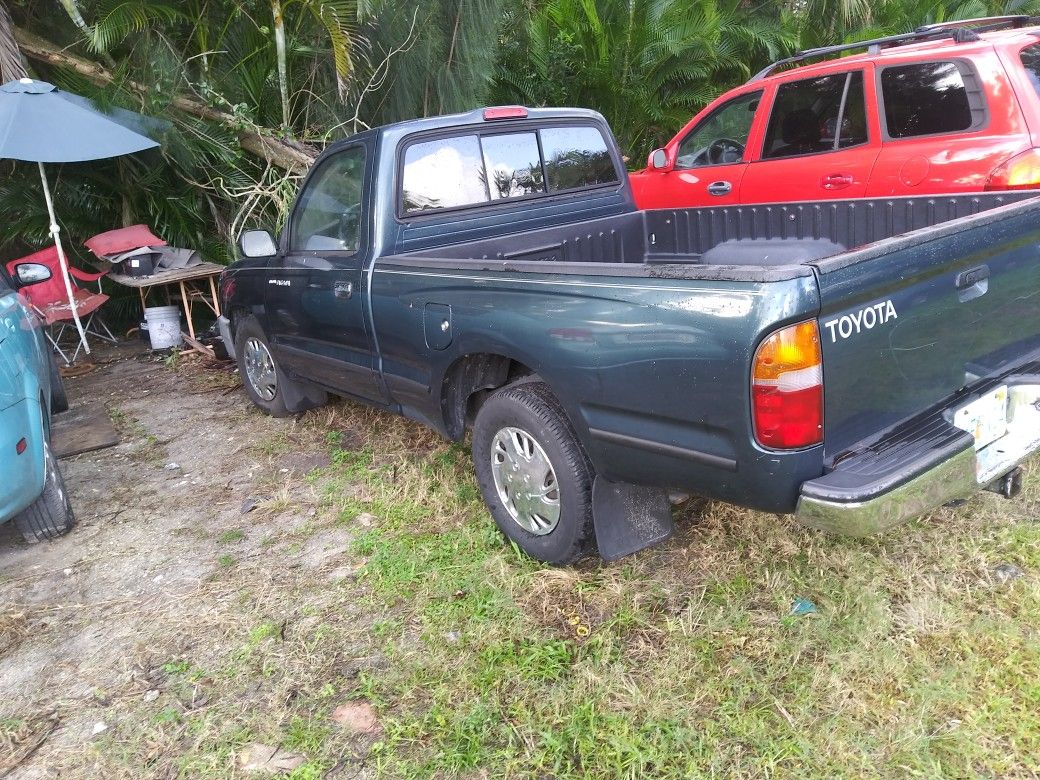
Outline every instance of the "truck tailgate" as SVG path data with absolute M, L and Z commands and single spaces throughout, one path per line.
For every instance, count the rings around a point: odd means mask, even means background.
M 985 385 L 985 381 L 1023 363 L 1040 347 L 1040 199 L 1033 199 L 887 240 L 815 263 L 821 298 L 820 324 L 825 386 L 825 452 L 829 465 L 861 447 L 901 422 Z

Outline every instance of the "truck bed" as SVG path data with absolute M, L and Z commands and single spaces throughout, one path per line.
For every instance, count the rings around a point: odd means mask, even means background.
M 400 257 L 453 261 L 496 261 L 521 271 L 529 263 L 553 263 L 564 274 L 568 264 L 576 264 L 575 272 L 587 272 L 589 263 L 696 266 L 685 272 L 674 269 L 670 275 L 704 279 L 707 266 L 775 269 L 779 266 L 800 265 L 887 238 L 969 216 L 1036 196 L 1033 191 L 940 196 L 864 199 L 742 206 L 644 211 L 600 218 L 554 227 L 404 253 Z M 756 274 L 734 271 L 734 277 L 743 281 Z M 721 278 L 716 271 L 709 271 L 709 278 Z

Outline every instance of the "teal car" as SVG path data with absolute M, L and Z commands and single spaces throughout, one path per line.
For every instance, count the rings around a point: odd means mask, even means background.
M 16 291 L 21 288 L 47 281 L 51 274 L 45 266 L 25 262 L 15 267 L 13 278 L 0 269 L 0 523 L 13 521 L 28 542 L 54 538 L 68 531 L 74 523 L 74 516 L 66 488 L 50 443 L 51 415 L 66 410 L 68 405 L 62 380 L 37 318 L 23 303 Z

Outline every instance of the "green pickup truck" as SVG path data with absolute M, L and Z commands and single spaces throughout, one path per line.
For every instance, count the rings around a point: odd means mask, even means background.
M 536 559 L 562 565 L 594 551 L 611 560 L 660 541 L 672 532 L 669 494 L 694 493 L 777 513 L 794 512 L 810 526 L 851 535 L 875 532 L 986 487 L 1012 497 L 1020 486 L 1020 462 L 1040 446 L 1040 204 L 1022 192 L 637 211 L 620 154 L 603 117 L 587 110 L 500 107 L 376 128 L 335 144 L 314 164 L 279 239 L 261 230 L 242 234 L 240 259 L 221 277 L 222 337 L 238 361 L 249 398 L 268 413 L 285 416 L 323 403 L 331 393 L 365 401 L 423 422 L 455 441 L 471 432 L 475 472 L 491 513 L 503 532 Z

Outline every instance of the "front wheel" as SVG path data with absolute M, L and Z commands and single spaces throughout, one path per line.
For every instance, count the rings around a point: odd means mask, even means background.
M 560 565 L 571 563 L 589 554 L 595 548 L 592 514 L 592 468 L 559 402 L 543 382 L 524 382 L 501 390 L 489 398 L 480 409 L 474 423 L 472 449 L 476 476 L 484 498 L 500 530 L 530 556 L 548 563 Z
M 33 543 L 56 538 L 68 532 L 74 525 L 75 519 L 64 481 L 49 443 L 44 441 L 45 469 L 45 482 L 43 491 L 36 501 L 14 518 L 15 525 L 29 543 Z
M 268 414 L 277 417 L 285 417 L 291 414 L 286 405 L 284 395 L 285 376 L 276 364 L 263 331 L 254 318 L 244 318 L 235 330 L 235 346 L 241 377 L 248 396 L 255 405 Z

